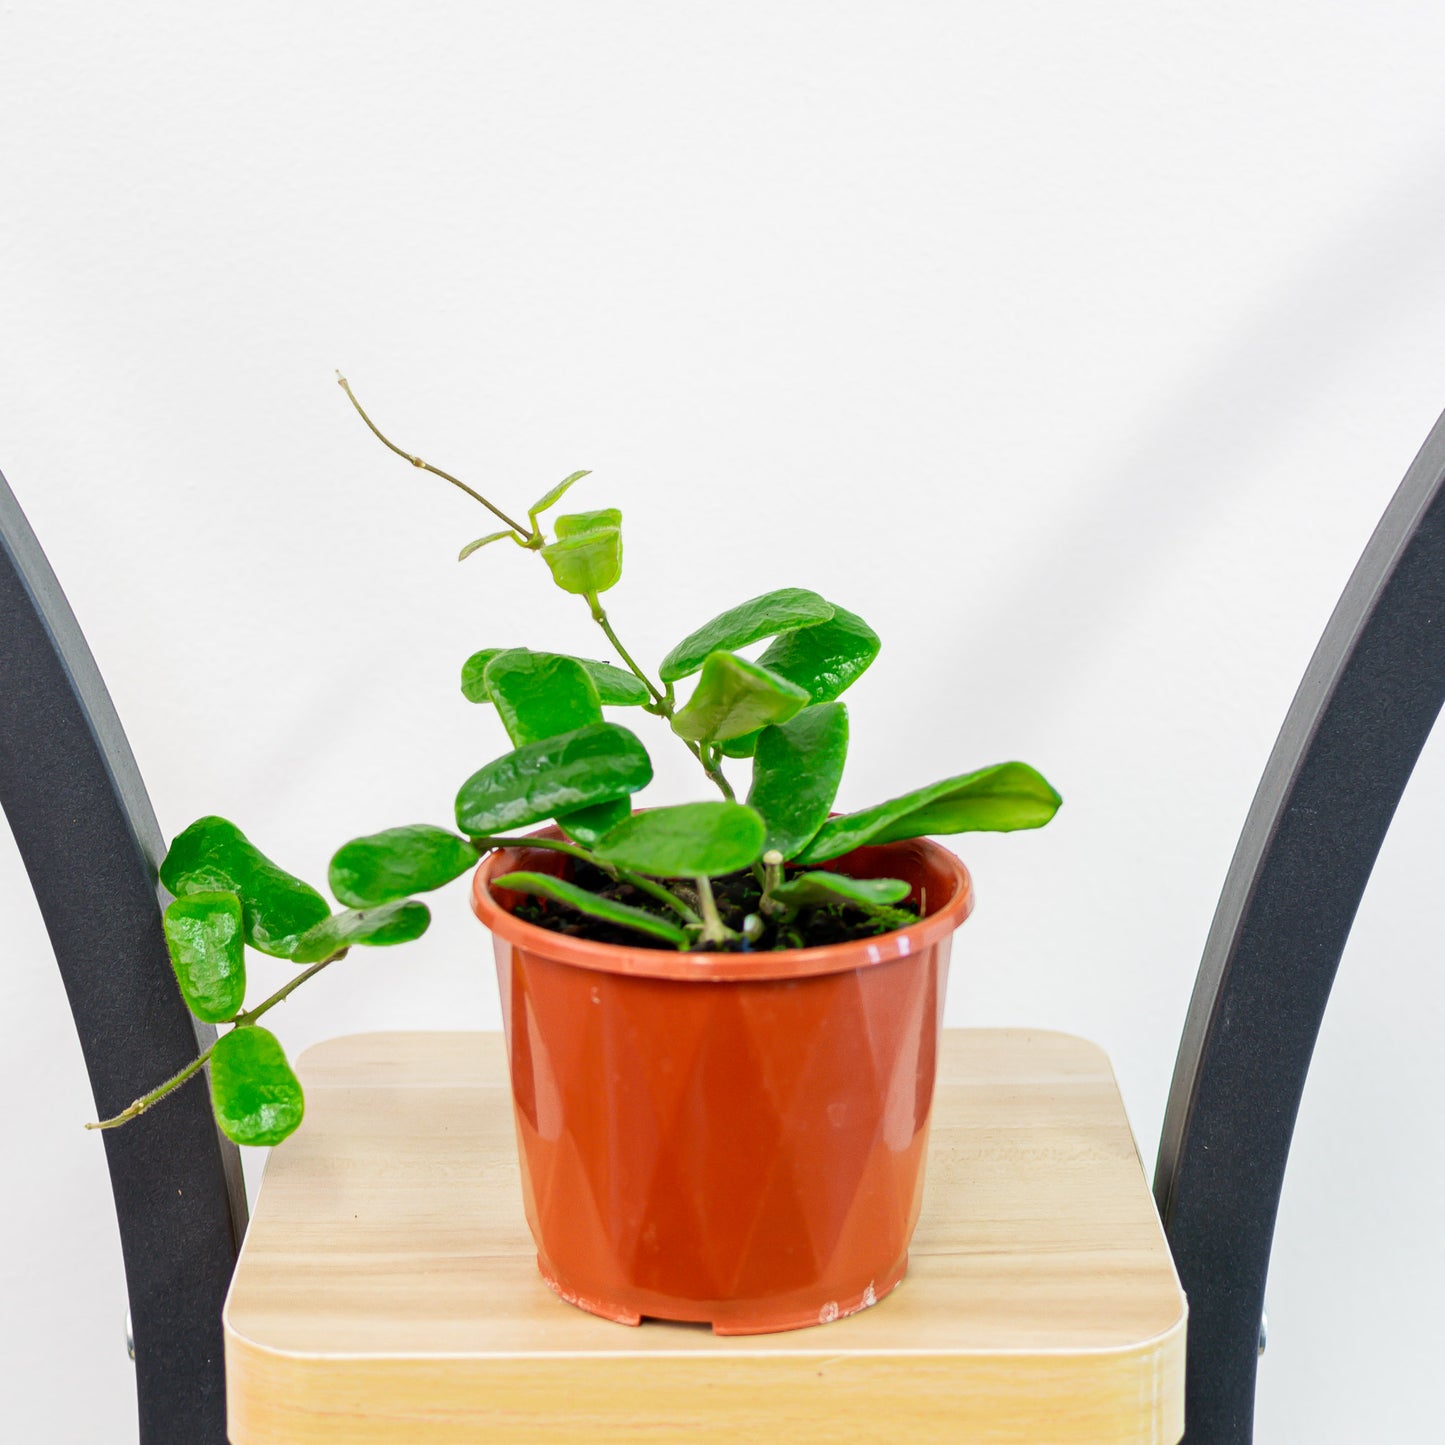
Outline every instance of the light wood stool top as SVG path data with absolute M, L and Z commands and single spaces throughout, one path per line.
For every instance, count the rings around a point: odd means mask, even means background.
M 904 1283 L 875 1308 L 833 1324 L 775 1335 L 719 1339 L 706 1328 L 647 1321 L 638 1329 L 609 1323 L 560 1302 L 540 1279 L 522 1209 L 503 1041 L 492 1033 L 395 1033 L 338 1038 L 310 1049 L 298 1063 L 308 1100 L 304 1127 L 271 1155 L 225 1309 L 229 1426 L 232 1445 L 475 1445 L 479 1442 L 855 1442 L 1173 1445 L 1182 1435 L 1186 1308 L 1106 1055 L 1094 1045 L 1062 1034 L 1016 1030 L 946 1030 L 941 1054 L 924 1204 Z

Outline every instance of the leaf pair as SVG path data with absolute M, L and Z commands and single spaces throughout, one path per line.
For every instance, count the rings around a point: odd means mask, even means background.
M 424 933 L 431 919 L 426 905 L 411 899 L 386 901 L 380 906 L 332 913 L 320 894 L 267 859 L 229 820 L 213 816 L 198 820 L 177 837 L 160 868 L 161 882 L 175 895 L 162 917 L 164 935 L 181 994 L 196 1017 L 211 1024 L 235 1019 L 241 1013 L 246 992 L 245 943 L 298 964 L 312 964 L 338 957 L 353 945 L 384 946 L 410 941 Z M 216 1041 L 210 1057 L 213 1110 L 221 1129 L 238 1144 L 261 1145 L 277 1143 L 299 1125 L 305 1107 L 300 1086 L 273 1034 L 244 1020 Z
M 788 588 L 764 594 L 717 616 L 673 648 L 659 670 L 669 684 L 703 670 L 694 696 L 678 714 L 674 726 L 686 739 L 717 744 L 727 757 L 752 757 L 763 726 L 782 723 L 806 706 L 834 700 L 866 670 L 879 652 L 879 637 L 861 618 L 806 589 Z M 769 637 L 775 639 L 755 663 L 727 655 Z

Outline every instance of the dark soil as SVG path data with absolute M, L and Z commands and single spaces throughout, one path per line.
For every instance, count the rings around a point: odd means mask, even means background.
M 717 951 L 765 951 L 830 945 L 878 936 L 917 921 L 918 910 L 910 900 L 874 915 L 855 908 L 811 907 L 801 909 L 784 922 L 764 918 L 764 931 L 754 943 L 743 940 Z M 672 944 L 647 934 L 584 915 L 558 902 L 527 896 L 514 909 L 515 917 L 558 933 L 595 942 L 626 946 L 671 949 Z M 710 880 L 719 913 L 725 925 L 741 934 L 745 917 L 758 912 L 762 889 L 751 871 L 746 870 Z M 566 877 L 579 886 L 615 901 L 651 912 L 676 924 L 678 915 L 647 894 L 624 882 L 618 882 L 586 862 L 571 863 Z M 666 886 L 688 904 L 697 905 L 695 887 L 690 879 L 663 880 Z

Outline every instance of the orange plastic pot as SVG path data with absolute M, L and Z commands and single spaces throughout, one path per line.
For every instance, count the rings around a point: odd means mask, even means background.
M 544 1279 L 563 1299 L 606 1318 L 635 1325 L 644 1317 L 709 1323 L 718 1334 L 762 1333 L 828 1322 L 873 1305 L 902 1279 L 920 1205 L 951 937 L 972 907 L 972 885 L 963 864 L 939 845 L 921 840 L 859 850 L 828 866 L 857 877 L 904 877 L 929 912 L 905 930 L 842 945 L 763 953 L 689 953 L 599 944 L 559 935 L 513 917 L 518 896 L 487 881 L 518 868 L 562 873 L 570 861 L 554 851 L 508 850 L 488 856 L 473 878 L 473 911 L 493 934 L 507 1040 L 525 1207 Z

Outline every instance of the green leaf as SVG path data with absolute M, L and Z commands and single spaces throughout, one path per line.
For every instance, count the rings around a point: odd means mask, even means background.
M 762 818 L 749 806 L 732 802 L 705 802 L 653 809 L 638 813 L 606 835 L 592 850 L 602 860 L 642 874 L 665 877 L 724 875 L 736 871 L 758 860 L 763 852 L 764 827 Z
M 456 799 L 457 827 L 471 836 L 493 835 L 597 804 L 626 798 L 652 781 L 652 765 L 642 744 L 630 731 L 615 724 L 602 723 L 521 747 L 486 765 L 464 783 Z
M 331 891 L 340 902 L 352 908 L 373 907 L 439 888 L 476 865 L 479 854 L 473 843 L 441 828 L 423 824 L 393 828 L 349 841 L 332 858 L 328 872 Z
M 555 541 L 541 549 L 541 554 L 549 567 L 558 586 L 571 594 L 592 595 L 608 590 L 621 578 L 622 548 L 620 527 L 605 527 Z
M 698 670 L 710 654 L 719 651 L 735 651 L 769 636 L 825 622 L 834 615 L 834 608 L 819 595 L 806 589 L 786 588 L 756 597 L 718 616 L 691 634 L 671 650 L 661 665 L 660 675 L 664 682 L 675 682 Z
M 650 700 L 650 695 L 645 685 L 632 673 L 609 663 L 580 658 L 576 659 L 588 672 L 599 693 L 599 699 L 603 705 L 644 705 Z
M 245 941 L 263 953 L 286 958 L 301 935 L 331 912 L 329 906 L 316 890 L 278 867 L 255 848 L 236 825 L 221 817 L 209 816 L 198 820 L 177 836 L 159 870 L 162 883 L 176 897 L 199 893 L 234 892 L 242 900 Z
M 837 857 L 865 845 L 873 845 L 933 834 L 950 834 L 971 831 L 1010 831 L 1041 827 L 1051 820 L 1061 803 L 1059 795 L 1035 769 L 1020 762 L 1008 762 L 943 781 L 866 810 L 828 820 L 796 859 L 801 862 L 818 862 Z
M 847 753 L 849 730 L 846 706 L 838 701 L 808 706 L 789 720 L 763 729 L 759 734 L 752 783 L 746 802 L 762 815 L 768 828 L 764 851 L 776 849 L 786 860 L 800 851 L 824 824 L 837 792 Z
M 881 645 L 877 634 L 859 616 L 835 605 L 832 620 L 782 634 L 758 657 L 758 664 L 807 690 L 813 703 L 830 702 L 848 688 L 871 665 Z M 740 758 L 754 755 L 758 734 L 751 734 L 727 741 L 721 749 L 726 756 Z
M 411 941 L 421 936 L 429 926 L 431 915 L 427 906 L 416 900 L 408 899 L 361 910 L 354 909 L 333 915 L 307 932 L 298 942 L 291 959 L 298 964 L 310 964 L 327 959 L 352 946 L 390 946 Z
M 771 891 L 773 898 L 791 907 L 842 905 L 855 906 L 868 911 L 900 902 L 910 894 L 911 888 L 907 881 L 894 879 L 856 879 L 832 872 L 814 871 L 795 875 Z
M 570 657 L 518 648 L 497 653 L 486 666 L 485 686 L 515 747 L 602 722 L 603 718 L 597 689 L 583 666 Z
M 493 658 L 506 649 L 498 648 L 490 648 L 474 652 L 463 664 L 461 674 L 461 691 L 468 701 L 475 703 L 491 703 L 491 698 L 485 686 L 485 670 Z
M 493 542 L 516 535 L 510 528 L 481 537 L 465 545 L 458 554 L 458 561 L 462 561 L 478 550 Z
M 278 1144 L 298 1127 L 304 1115 L 304 1094 L 278 1040 L 267 1030 L 255 1025 L 242 1025 L 220 1036 L 209 1061 L 213 1109 L 219 1128 L 235 1143 L 252 1147 Z
M 573 657 L 587 672 L 598 692 L 600 702 L 604 705 L 642 705 L 650 701 L 650 694 L 642 682 L 631 673 L 612 664 L 585 658 Z M 493 658 L 506 649 L 492 648 L 475 652 L 462 666 L 461 689 L 468 700 L 477 703 L 488 703 L 492 701 L 485 684 L 485 669 Z
M 491 886 L 548 898 L 572 907 L 589 916 L 636 930 L 673 943 L 680 947 L 688 943 L 688 936 L 683 929 L 652 913 L 596 895 L 570 882 L 551 875 L 524 871 L 507 874 L 491 880 Z
M 559 516 L 554 521 L 555 536 L 560 540 L 611 527 L 620 528 L 622 519 L 620 510 L 612 508 Z
M 525 649 L 511 649 L 494 656 L 485 673 L 486 689 L 495 703 L 514 746 L 521 746 L 604 721 L 597 688 L 585 662 L 563 655 L 531 652 Z M 557 816 L 556 821 L 577 841 L 589 845 L 631 814 L 630 804 L 624 799 Z
M 572 473 L 551 489 L 528 510 L 529 519 L 535 532 L 536 526 L 536 518 L 558 502 L 571 486 L 581 479 L 590 474 L 590 470 L 582 470 Z
M 203 1022 L 216 1023 L 233 1018 L 243 1005 L 246 984 L 241 899 L 233 892 L 195 893 L 172 901 L 163 915 L 163 928 L 172 964 L 183 997 L 190 1011 Z
M 694 694 L 672 719 L 673 730 L 688 741 L 699 742 L 732 738 L 787 719 L 808 704 L 806 691 L 753 663 L 727 652 L 715 652 L 706 658 Z

